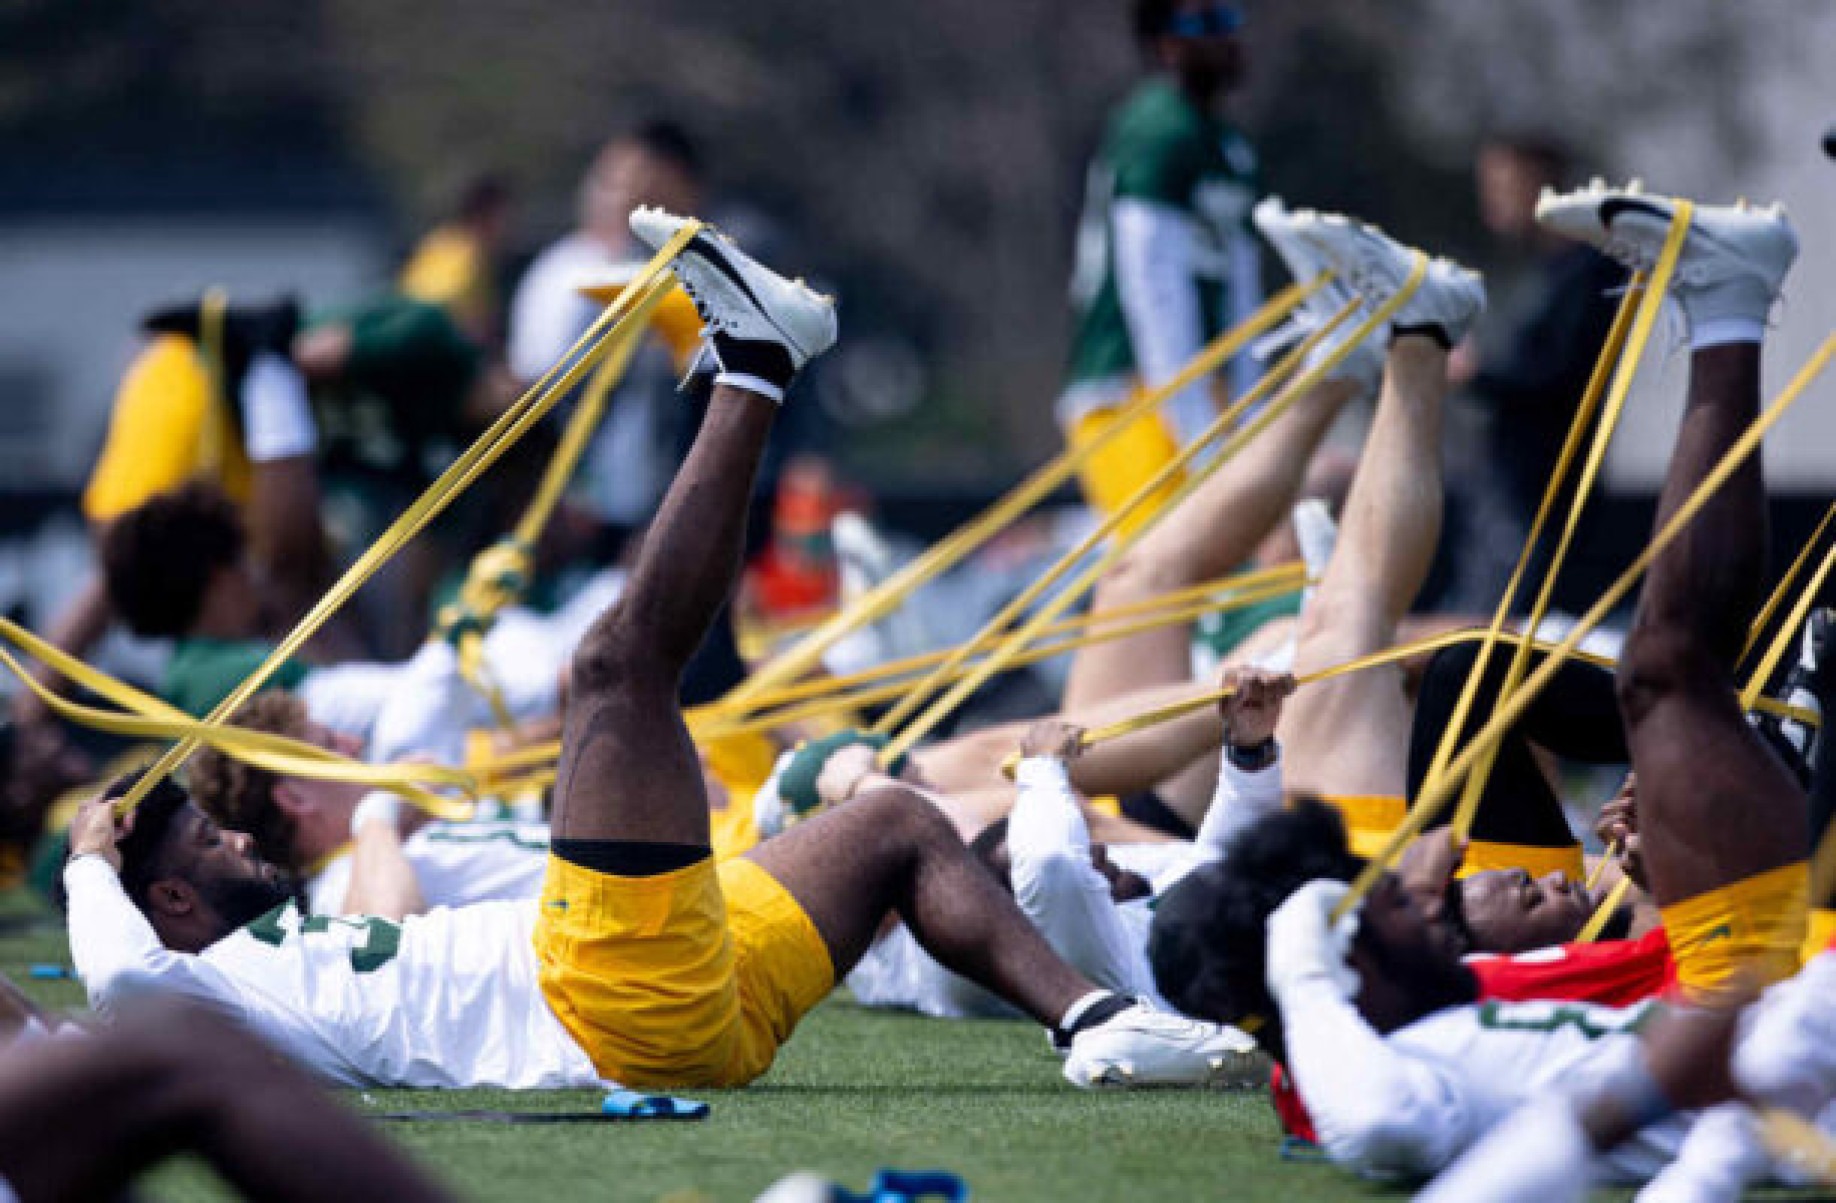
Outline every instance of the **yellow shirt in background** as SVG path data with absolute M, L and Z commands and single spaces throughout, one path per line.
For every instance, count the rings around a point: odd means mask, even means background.
M 83 513 L 93 523 L 107 522 L 197 477 L 217 483 L 238 505 L 249 500 L 252 472 L 238 433 L 224 408 L 213 403 L 209 377 L 193 343 L 182 335 L 168 334 L 155 337 L 136 358 L 124 376 L 115 398 L 106 440 L 82 498 Z
M 403 268 L 397 286 L 404 296 L 441 306 L 461 322 L 473 324 L 489 320 L 495 308 L 495 291 L 490 264 L 475 234 L 455 225 L 443 225 L 431 231 L 418 245 Z

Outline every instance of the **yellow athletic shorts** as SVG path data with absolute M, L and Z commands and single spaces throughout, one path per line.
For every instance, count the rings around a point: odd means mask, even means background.
M 1557 847 L 1470 840 L 1458 876 L 1464 878 L 1483 871 L 1521 869 L 1535 877 L 1542 877 L 1551 872 L 1560 872 L 1572 881 L 1585 881 L 1586 871 L 1581 847 L 1578 843 Z
M 1406 799 L 1394 796 L 1322 795 L 1319 799 L 1339 810 L 1346 826 L 1351 851 L 1354 855 L 1368 859 L 1381 852 L 1395 831 L 1405 820 L 1408 810 Z
M 1148 413 L 1136 419 L 1081 465 L 1080 480 L 1086 500 L 1105 515 L 1114 513 L 1179 453 L 1178 441 L 1157 413 Z M 1067 439 L 1073 450 L 1090 444 L 1115 423 L 1118 411 L 1099 408 L 1083 415 L 1072 426 Z M 1129 531 L 1154 514 L 1168 501 L 1183 479 L 1181 472 L 1162 484 L 1151 500 L 1135 511 L 1137 516 L 1122 524 L 1121 530 Z
M 764 1074 L 802 1016 L 831 992 L 835 976 L 827 948 L 811 920 L 783 886 L 751 860 L 703 861 L 673 872 L 643 878 L 606 875 L 551 856 L 534 937 L 541 987 L 551 1007 L 603 1075 L 627 1086 L 646 1088 L 735 1087 Z
M 1801 960 L 1807 962 L 1836 943 L 1836 910 L 1825 908 L 1817 908 L 1810 911 L 1807 934 L 1801 949 Z
M 1661 908 L 1661 916 L 1677 968 L 1677 981 L 1687 997 L 1709 999 L 1737 985 L 1765 986 L 1795 974 L 1807 929 L 1809 877 L 1807 864 L 1799 861 Z

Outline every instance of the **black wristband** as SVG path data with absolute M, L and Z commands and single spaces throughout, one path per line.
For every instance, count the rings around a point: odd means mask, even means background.
M 1258 772 L 1270 767 L 1279 759 L 1279 746 L 1277 740 L 1272 736 L 1259 743 L 1247 746 L 1239 746 L 1227 741 L 1224 746 L 1225 755 L 1233 767 L 1246 772 Z

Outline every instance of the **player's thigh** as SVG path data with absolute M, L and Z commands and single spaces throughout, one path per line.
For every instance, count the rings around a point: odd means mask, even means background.
M 1401 671 L 1391 666 L 1382 666 L 1303 686 L 1287 701 L 1277 733 L 1283 750 L 1284 784 L 1288 791 L 1330 795 L 1402 797 L 1406 791 L 1407 761 L 1412 710 Z
M 962 845 L 949 819 L 909 790 L 873 790 L 843 805 L 817 814 L 745 854 L 784 887 L 813 923 L 828 949 L 836 977 L 844 977 L 872 944 L 885 917 L 901 902 L 917 847 L 927 838 Z
M 1724 688 L 1675 693 L 1651 703 L 1628 728 L 1637 792 L 1643 857 L 1654 896 L 1661 905 L 1688 899 L 1805 859 L 1808 847 L 1808 805 L 1803 789 L 1744 719 L 1734 695 Z
M 708 807 L 699 756 L 678 709 L 673 685 L 633 683 L 627 687 L 571 697 L 565 722 L 552 816 L 554 838 L 707 843 L 709 838 Z

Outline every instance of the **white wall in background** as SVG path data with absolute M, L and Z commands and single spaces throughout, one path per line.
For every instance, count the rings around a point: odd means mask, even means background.
M 227 219 L 202 220 L 162 217 L 141 220 L 108 218 L 16 222 L 0 227 L 0 478 L 13 487 L 80 486 L 101 443 L 113 390 L 136 345 L 136 321 L 147 310 L 221 284 L 235 297 L 266 298 L 291 288 L 309 304 L 332 304 L 355 298 L 386 279 L 387 263 L 370 226 L 363 222 Z

